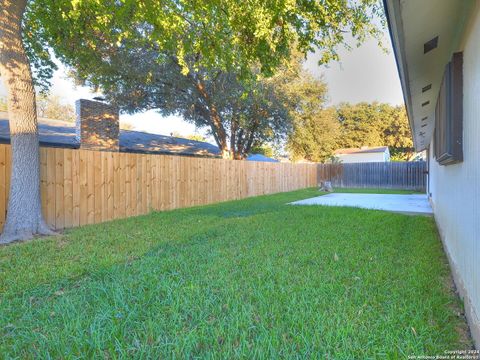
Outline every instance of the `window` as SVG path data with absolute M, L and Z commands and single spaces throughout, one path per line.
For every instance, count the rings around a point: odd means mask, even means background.
M 444 74 L 435 110 L 434 154 L 437 161 L 442 165 L 449 165 L 463 161 L 463 149 L 462 143 L 463 133 L 463 58 L 462 53 L 455 53 L 452 58 L 451 62 L 447 64 Z

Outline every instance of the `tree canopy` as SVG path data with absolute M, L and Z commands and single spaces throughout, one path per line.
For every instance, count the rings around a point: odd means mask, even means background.
M 341 127 L 339 138 L 339 147 L 384 146 L 388 146 L 393 159 L 400 160 L 406 160 L 413 152 L 413 144 L 407 117 L 404 106 L 393 106 L 389 104 L 379 103 L 363 103 L 354 104 L 342 104 L 337 107 L 337 114 Z
M 164 1 L 110 0 L 36 0 L 30 2 L 25 19 L 28 30 L 24 35 L 32 64 L 36 65 L 38 77 L 49 78 L 51 65 L 47 49 L 51 48 L 60 61 L 73 67 L 85 77 L 95 78 L 96 70 L 108 70 L 112 45 L 122 47 L 131 45 L 138 46 L 136 39 L 141 35 L 142 43 L 159 50 L 174 54 L 185 73 L 192 71 L 187 64 L 189 56 L 198 56 L 198 68 L 215 68 L 248 75 L 252 64 L 258 64 L 263 74 L 271 75 L 284 59 L 291 55 L 292 43 L 301 54 L 316 50 L 321 54 L 321 63 L 338 58 L 338 46 L 346 46 L 345 39 L 347 34 L 359 43 L 371 36 L 381 40 L 381 31 L 372 19 L 383 18 L 383 10 L 379 0 L 366 0 L 350 1 L 340 0 L 318 1 L 314 0 L 302 1 L 291 0 L 279 1 L 252 0 L 248 1 L 226 0 L 168 0 Z
M 335 149 L 366 146 L 388 146 L 393 160 L 406 160 L 414 151 L 406 112 L 404 107 L 381 103 L 365 103 L 351 104 L 345 103 L 334 107 L 330 107 L 320 111 L 313 117 L 308 118 L 301 122 L 297 122 L 294 133 L 290 136 L 289 146 L 294 158 L 303 158 L 313 161 L 324 161 L 329 159 Z
M 325 109 L 328 91 L 326 83 L 321 79 L 315 78 L 304 70 L 298 77 L 286 85 L 286 92 L 291 100 L 292 106 L 290 112 L 293 119 L 293 132 L 289 134 L 287 146 L 293 160 L 306 159 L 316 162 L 321 161 L 326 157 L 330 155 L 335 148 L 338 129 L 339 127 L 333 111 Z

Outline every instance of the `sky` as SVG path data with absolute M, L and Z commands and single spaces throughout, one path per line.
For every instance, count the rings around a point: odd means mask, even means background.
M 376 41 L 370 40 L 358 47 L 351 50 L 342 49 L 339 51 L 340 61 L 321 66 L 318 65 L 318 54 L 312 54 L 307 58 L 306 67 L 310 72 L 318 76 L 323 75 L 324 79 L 328 83 L 329 101 L 330 105 L 335 105 L 344 102 L 372 102 L 376 101 L 399 105 L 404 103 L 400 82 L 389 36 L 385 32 L 384 37 L 384 50 L 379 47 Z
M 339 51 L 341 61 L 331 63 L 327 66 L 318 66 L 318 56 L 314 53 L 308 56 L 305 66 L 314 76 L 322 76 L 328 85 L 329 97 L 329 105 L 334 105 L 344 102 L 371 102 L 375 101 L 388 103 L 395 105 L 403 104 L 403 98 L 400 83 L 388 33 L 384 33 L 386 51 L 380 48 L 375 41 L 371 40 L 356 48 L 349 50 L 343 49 Z M 167 135 L 175 132 L 185 136 L 192 134 L 204 134 L 204 130 L 195 128 L 195 126 L 184 121 L 179 117 L 175 116 L 163 117 L 154 111 L 143 112 L 132 115 L 120 115 L 120 121 L 130 123 L 135 130 Z M 64 67 L 55 72 L 52 84 L 51 93 L 62 97 L 65 103 L 74 104 L 75 100 L 82 98 L 90 99 L 95 96 L 87 87 L 75 86 L 73 81 L 67 77 Z M 0 95 L 5 95 L 5 90 L 0 82 Z M 214 139 L 207 139 L 211 142 Z

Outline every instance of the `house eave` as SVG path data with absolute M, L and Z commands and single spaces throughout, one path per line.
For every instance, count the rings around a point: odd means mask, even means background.
M 434 117 L 436 101 L 445 66 L 449 61 L 453 52 L 459 51 L 464 28 L 471 8 L 475 1 L 467 0 L 458 2 L 447 0 L 424 0 L 420 2 L 413 0 L 383 0 L 391 40 L 401 84 L 415 150 L 420 151 L 426 149 L 430 142 L 434 129 Z M 424 44 L 438 36 L 438 45 L 431 50 L 425 52 Z
M 415 135 L 415 125 L 413 121 L 413 115 L 411 112 L 412 107 L 410 89 L 408 85 L 408 71 L 404 48 L 404 35 L 403 31 L 402 20 L 400 17 L 390 16 L 390 14 L 397 14 L 400 12 L 399 7 L 399 2 L 392 0 L 383 0 L 386 19 L 389 30 L 389 33 L 399 76 L 401 84 L 403 96 L 409 122 L 411 133 Z M 413 135 L 413 140 L 415 149 L 419 149 L 420 145 L 417 138 Z

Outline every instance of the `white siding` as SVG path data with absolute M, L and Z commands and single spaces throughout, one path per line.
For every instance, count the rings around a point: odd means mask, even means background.
M 464 119 L 463 142 L 464 162 L 448 166 L 440 166 L 433 158 L 433 147 L 430 143 L 430 185 L 429 189 L 437 223 L 454 272 L 457 278 L 457 286 L 463 291 L 467 313 L 470 309 L 470 320 L 473 336 L 480 347 L 480 325 L 477 320 L 480 313 L 480 168 L 480 17 L 477 12 L 476 18 L 466 37 L 464 44 Z
M 375 153 L 368 153 L 346 154 L 340 154 L 336 155 L 342 162 L 343 163 L 356 163 L 377 162 L 382 162 L 389 161 L 389 157 L 387 160 L 386 157 L 386 153 L 384 152 L 379 152 Z

